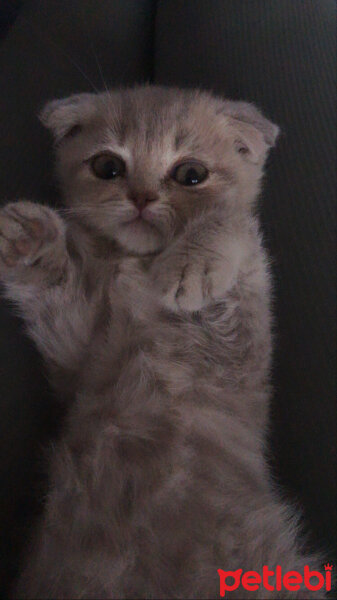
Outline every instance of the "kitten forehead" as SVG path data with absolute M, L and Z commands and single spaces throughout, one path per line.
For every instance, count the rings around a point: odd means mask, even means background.
M 186 105 L 182 101 L 181 94 L 177 91 L 175 95 L 172 90 L 163 90 L 155 88 L 144 87 L 121 91 L 118 96 L 108 97 L 107 102 L 116 105 L 106 112 L 106 124 L 114 129 L 123 143 L 136 135 L 139 144 L 146 144 L 150 149 L 154 140 L 169 144 L 174 135 L 181 118 L 182 114 L 186 115 Z
M 199 146 L 200 141 L 205 144 L 218 142 L 220 137 L 227 137 L 236 125 L 241 133 L 246 125 L 249 133 L 253 128 L 258 131 L 266 148 L 273 145 L 278 134 L 278 127 L 269 121 L 252 105 L 247 103 L 220 99 L 207 92 L 196 90 L 181 90 L 173 88 L 164 88 L 153 86 L 145 86 L 126 90 L 111 94 L 102 94 L 103 104 L 106 100 L 111 107 L 106 114 L 106 125 L 115 129 L 121 144 L 137 136 L 138 145 L 150 150 L 155 140 L 166 148 L 173 147 L 176 151 L 185 146 L 192 150 L 194 146 Z
M 109 149 L 113 152 L 120 153 L 122 157 L 129 160 L 133 157 L 138 160 L 152 155 L 156 162 L 166 166 L 176 160 L 179 156 L 178 150 L 182 149 L 182 143 L 176 144 L 177 133 L 182 127 L 182 117 L 187 115 L 186 102 L 182 102 L 181 93 L 172 94 L 172 90 L 159 90 L 155 88 L 144 87 L 131 90 L 123 90 L 110 94 L 106 93 L 96 97 L 97 111 L 101 116 L 101 122 L 100 126 L 104 131 L 102 135 L 104 139 L 104 148 Z M 187 129 L 184 142 L 190 133 Z

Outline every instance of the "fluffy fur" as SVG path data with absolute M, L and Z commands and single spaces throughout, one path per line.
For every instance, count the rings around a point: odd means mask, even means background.
M 273 491 L 264 453 L 270 391 L 268 381 L 271 351 L 269 274 L 254 209 L 267 153 L 279 131 L 252 105 L 220 99 L 203 92 L 146 86 L 100 94 L 82 94 L 48 104 L 40 118 L 55 136 L 57 171 L 67 208 L 63 214 L 25 200 L 9 204 L 0 211 L 0 274 L 8 297 L 16 302 L 43 357 L 58 395 L 69 404 L 68 419 L 51 461 L 49 492 L 41 525 L 14 597 L 19 598 L 219 598 L 218 568 L 262 571 L 262 565 L 302 571 L 305 563 L 315 569 L 315 559 L 302 554 L 297 538 L 295 517 Z M 90 158 L 101 151 L 117 153 L 126 163 L 126 173 L 112 180 L 97 179 L 90 168 Z M 210 173 L 200 185 L 182 186 L 172 178 L 172 169 L 180 160 L 200 160 Z M 311 592 L 248 592 L 239 587 L 229 598 L 308 598 Z M 151 199 L 140 215 L 133 198 Z

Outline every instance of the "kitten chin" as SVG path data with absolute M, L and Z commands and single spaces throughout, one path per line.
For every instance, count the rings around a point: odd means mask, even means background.
M 124 224 L 120 226 L 115 230 L 114 235 L 115 240 L 126 250 L 138 255 L 143 255 L 155 253 L 163 249 L 165 245 L 164 236 L 149 223 L 145 221 L 136 219 L 130 223 Z

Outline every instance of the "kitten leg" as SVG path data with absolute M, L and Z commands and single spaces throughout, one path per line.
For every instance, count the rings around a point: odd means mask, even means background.
M 6 297 L 15 302 L 26 323 L 29 334 L 34 340 L 45 359 L 51 364 L 68 370 L 75 365 L 87 341 L 92 320 L 79 279 L 79 275 L 66 249 L 65 224 L 55 210 L 25 200 L 6 205 L 0 212 L 0 281 L 3 283 Z

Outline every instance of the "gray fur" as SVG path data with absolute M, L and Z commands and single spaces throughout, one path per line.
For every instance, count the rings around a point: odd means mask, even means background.
M 0 211 L 0 273 L 8 297 L 16 302 L 43 357 L 59 395 L 69 401 L 69 414 L 62 437 L 52 453 L 50 490 L 41 525 L 14 597 L 26 598 L 219 598 L 218 568 L 262 571 L 262 565 L 302 571 L 305 563 L 317 569 L 316 558 L 303 555 L 297 536 L 296 516 L 274 491 L 264 455 L 270 391 L 268 383 L 271 351 L 270 278 L 254 208 L 268 151 L 279 130 L 249 104 L 222 100 L 204 92 L 146 86 L 95 95 L 80 95 L 48 104 L 40 118 L 52 130 L 56 143 L 56 167 L 67 208 L 62 216 L 51 209 L 25 201 L 9 204 Z M 109 148 L 126 159 L 127 176 L 111 181 L 96 180 L 88 165 L 89 156 Z M 205 182 L 190 189 L 181 186 L 168 177 L 174 163 L 183 157 L 199 159 L 211 172 Z M 247 592 L 241 588 L 225 597 L 236 598 L 309 598 L 309 592 Z M 128 195 L 146 193 L 159 196 L 144 212 L 149 222 L 132 222 L 136 210 Z

